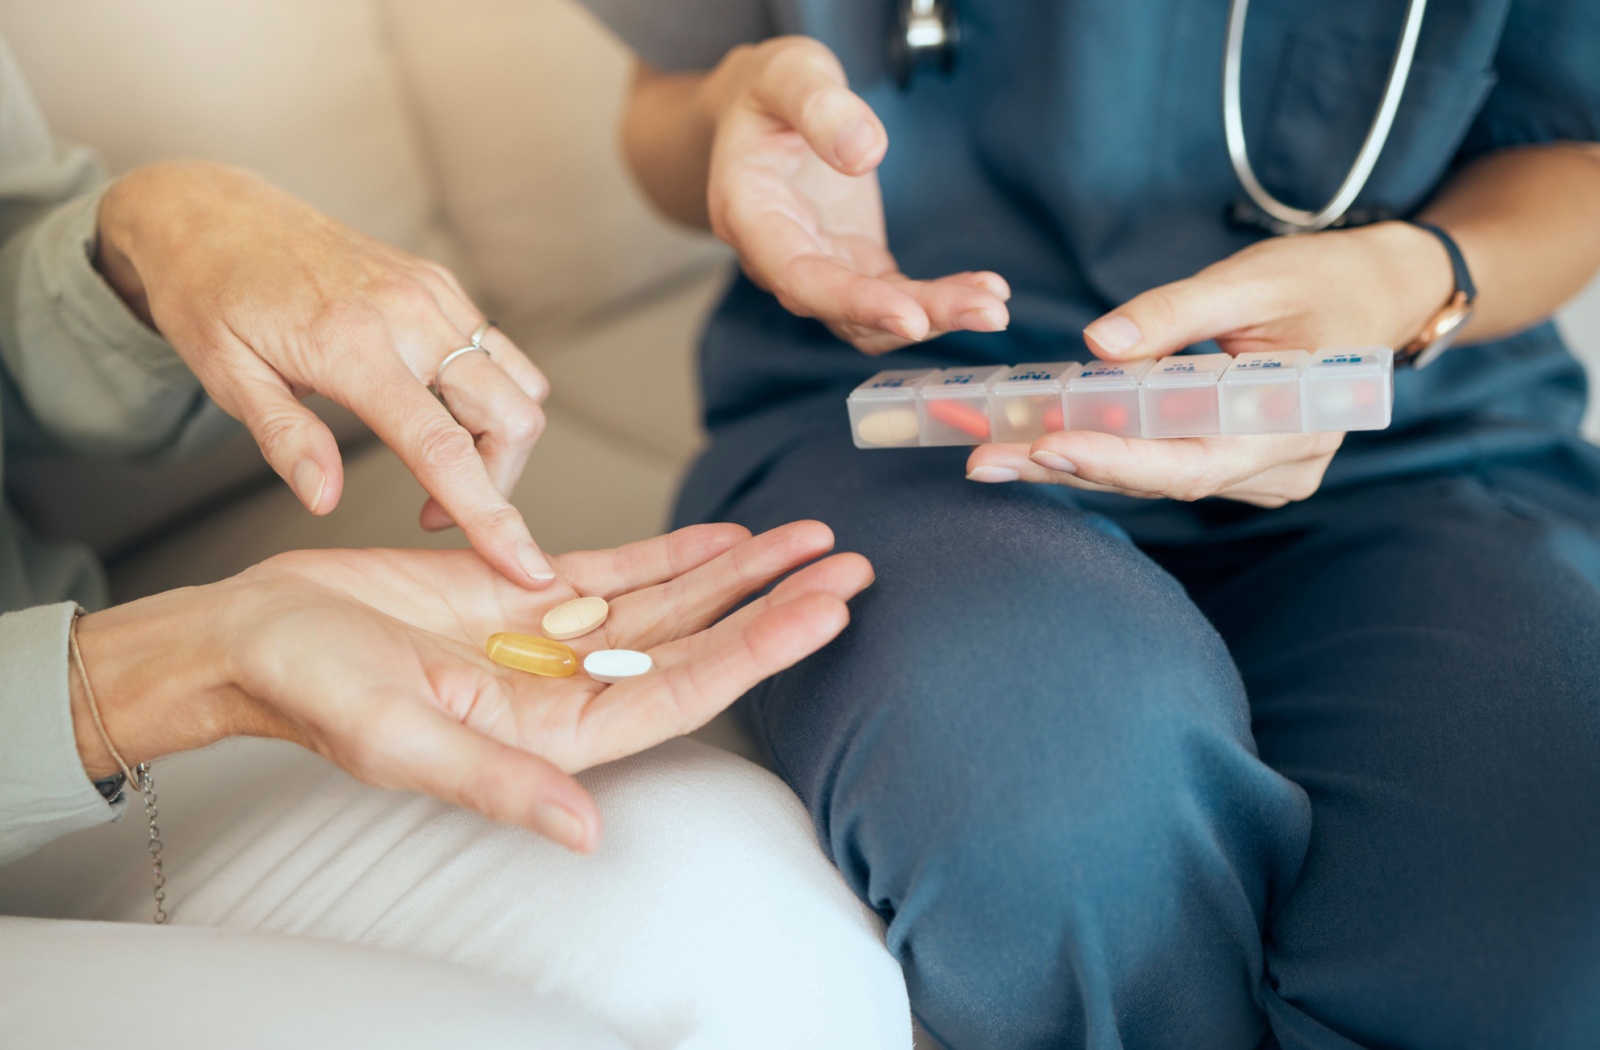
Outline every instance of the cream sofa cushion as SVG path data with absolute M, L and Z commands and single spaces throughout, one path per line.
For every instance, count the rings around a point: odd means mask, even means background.
M 57 134 L 96 146 L 115 172 L 156 160 L 193 156 L 227 160 L 259 171 L 283 187 L 376 237 L 417 250 L 448 255 L 434 212 L 427 164 L 407 107 L 402 81 L 383 45 L 381 13 L 371 0 L 149 0 L 131 4 L 106 0 L 0 0 L 0 22 Z
M 570 0 L 384 0 L 400 67 L 404 70 L 439 183 L 441 205 L 494 315 L 538 358 L 538 331 L 602 309 L 727 257 L 710 237 L 676 230 L 651 213 L 630 182 L 619 159 L 616 128 L 632 63 L 625 50 L 584 10 Z

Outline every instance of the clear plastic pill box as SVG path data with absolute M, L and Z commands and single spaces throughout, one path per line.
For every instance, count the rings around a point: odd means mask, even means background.
M 1065 398 L 1066 410 L 1073 429 L 1095 431 L 1129 437 L 1140 437 L 1142 432 L 1139 389 L 1141 381 L 1156 363 L 1151 359 L 1132 362 L 1096 361 L 1068 374 Z
M 849 396 L 848 409 L 855 446 L 865 449 L 917 447 L 921 444 L 917 407 L 917 386 L 934 373 L 932 369 L 918 370 L 896 370 L 882 372 L 858 386 Z
M 1274 352 L 1238 354 L 1220 381 L 1222 433 L 1228 435 L 1246 435 L 1302 432 L 1304 428 L 1300 386 L 1301 376 L 1311 357 L 1305 349 Z
M 977 368 L 956 368 L 943 370 L 923 379 L 917 387 L 921 444 L 926 447 L 979 444 L 991 441 L 991 426 L 988 408 L 989 387 L 992 380 L 1008 370 L 1002 366 L 982 366 Z
M 1391 422 L 1393 393 L 1393 350 L 1385 346 L 1351 349 L 1323 349 L 1315 354 L 1306 368 L 1301 382 L 1306 430 L 1312 432 L 1377 430 L 1387 428 Z
M 990 386 L 988 403 L 993 439 L 997 442 L 1030 443 L 1047 433 L 1068 429 L 1063 396 L 1063 376 L 1082 368 L 1078 361 L 1044 364 L 1019 365 L 995 378 Z
M 1145 376 L 1140 388 L 1143 436 L 1150 438 L 1202 437 L 1221 435 L 1220 379 L 1233 362 L 1233 357 L 1224 353 L 1201 355 L 1182 355 L 1161 359 Z
M 862 449 L 983 444 L 990 441 L 1030 443 L 1044 434 L 1064 429 L 1100 431 L 1130 437 L 1162 438 L 1386 429 L 1393 407 L 1393 351 L 1385 347 L 1243 354 L 1178 355 L 1157 361 L 1065 363 L 883 372 L 857 387 L 849 396 L 848 408 L 855 444 Z

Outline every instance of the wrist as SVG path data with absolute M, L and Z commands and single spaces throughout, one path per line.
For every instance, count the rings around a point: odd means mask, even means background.
M 131 176 L 113 182 L 102 196 L 98 212 L 96 250 L 92 262 L 96 269 L 127 306 L 148 325 L 154 327 L 144 283 L 133 256 L 137 207 L 130 207 L 129 196 L 135 192 L 129 187 Z
M 77 627 L 79 650 L 106 734 L 130 767 L 171 753 L 203 747 L 236 734 L 239 702 L 228 644 L 232 580 L 219 584 L 169 592 L 80 618 Z M 108 751 L 93 718 L 76 663 L 67 668 L 75 738 L 84 769 L 93 780 L 121 771 Z
M 1390 333 L 1390 345 L 1399 348 L 1414 339 L 1450 300 L 1455 290 L 1455 278 L 1450 256 L 1436 236 L 1410 223 L 1394 221 L 1381 223 L 1352 232 L 1365 240 L 1372 255 L 1372 272 L 1389 306 L 1385 327 Z

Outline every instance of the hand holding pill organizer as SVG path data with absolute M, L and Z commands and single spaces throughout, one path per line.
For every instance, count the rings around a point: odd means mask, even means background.
M 1393 350 L 1385 346 L 1352 349 L 1296 350 L 1254 353 L 1190 355 L 1126 362 L 1101 361 L 882 372 L 860 385 L 849 395 L 848 410 L 856 447 L 867 449 L 979 445 L 991 442 L 1028 443 L 1062 429 L 1093 431 L 1126 437 L 1173 438 L 1382 430 L 1390 425 L 1393 400 Z

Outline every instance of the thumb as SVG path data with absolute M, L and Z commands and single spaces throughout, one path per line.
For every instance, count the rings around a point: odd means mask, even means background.
M 848 89 L 845 71 L 835 54 L 824 44 L 806 37 L 790 37 L 774 43 L 772 56 L 758 70 L 751 87 L 755 108 L 798 132 L 822 160 L 845 175 L 861 175 L 876 169 L 887 149 L 888 133 L 867 102 Z
M 1101 358 L 1116 360 L 1168 356 L 1191 346 L 1267 321 L 1268 289 L 1266 282 L 1229 278 L 1225 272 L 1201 274 L 1147 291 L 1086 327 L 1083 335 L 1090 349 Z
M 284 381 L 260 362 L 253 362 L 252 374 L 237 383 L 223 407 L 247 426 L 270 466 L 285 480 L 302 504 L 314 514 L 325 515 L 335 508 L 342 492 L 342 462 L 336 439 L 326 424 L 291 393 Z

